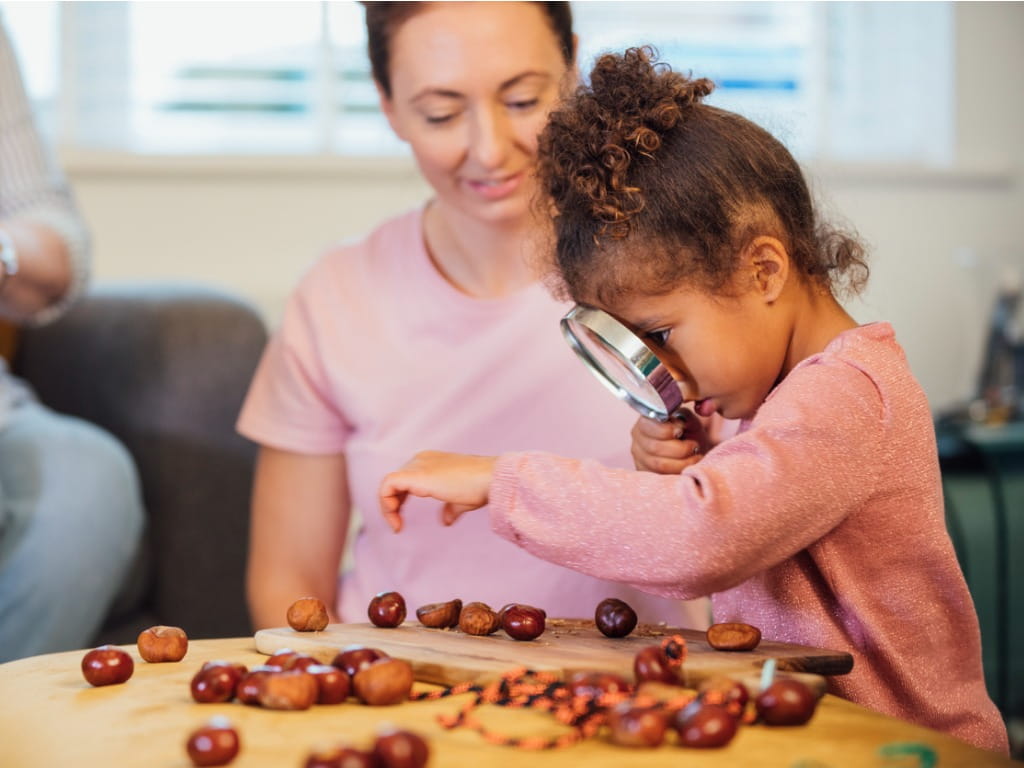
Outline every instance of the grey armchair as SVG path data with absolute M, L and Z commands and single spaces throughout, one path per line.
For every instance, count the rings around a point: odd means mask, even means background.
M 101 285 L 88 294 L 55 324 L 21 332 L 13 367 L 16 373 L 29 381 L 45 404 L 102 426 L 122 441 L 134 458 L 139 471 L 148 519 L 144 545 L 128 590 L 109 615 L 97 642 L 133 643 L 140 629 L 156 624 L 178 625 L 194 638 L 247 635 L 252 631 L 245 602 L 244 575 L 248 537 L 248 513 L 255 447 L 234 432 L 234 422 L 267 337 L 262 319 L 248 304 L 228 294 L 204 286 L 149 284 L 145 285 Z

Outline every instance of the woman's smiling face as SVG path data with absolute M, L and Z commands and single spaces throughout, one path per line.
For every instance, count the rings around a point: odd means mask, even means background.
M 382 97 L 382 107 L 397 135 L 409 143 L 423 175 L 436 192 L 439 203 L 484 221 L 505 222 L 527 216 L 534 187 L 533 173 L 538 136 L 570 73 L 557 39 L 542 8 L 532 3 L 507 3 L 432 3 L 400 25 L 391 40 L 391 98 Z

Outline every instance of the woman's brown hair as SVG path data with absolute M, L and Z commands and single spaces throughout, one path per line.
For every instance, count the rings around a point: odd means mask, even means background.
M 539 179 L 555 217 L 556 292 L 581 303 L 606 302 L 631 291 L 658 292 L 671 290 L 688 279 L 711 291 L 723 291 L 731 284 L 737 255 L 751 238 L 763 233 L 775 236 L 786 246 L 798 274 L 830 290 L 860 291 L 868 277 L 863 248 L 855 238 L 818 222 L 804 175 L 788 150 L 764 129 L 736 114 L 702 103 L 714 86 L 710 80 L 688 78 L 660 62 L 652 48 L 644 47 L 599 57 L 586 84 L 553 113 L 540 139 Z
M 394 2 L 364 1 L 368 53 L 373 77 L 387 97 L 391 98 L 390 62 L 391 42 L 397 30 L 412 16 L 427 9 L 430 4 L 426 2 Z M 574 62 L 575 47 L 571 10 L 568 2 L 537 2 L 544 13 L 553 32 L 557 39 L 566 64 L 570 66 Z

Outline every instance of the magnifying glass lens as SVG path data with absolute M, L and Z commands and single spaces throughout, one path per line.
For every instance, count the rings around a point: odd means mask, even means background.
M 667 369 L 642 340 L 615 319 L 601 310 L 577 306 L 562 319 L 562 329 L 567 341 L 581 359 L 606 387 L 645 416 L 665 421 L 672 417 L 682 404 L 681 392 Z

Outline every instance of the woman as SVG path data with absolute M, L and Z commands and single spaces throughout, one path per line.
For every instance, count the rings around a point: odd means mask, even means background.
M 532 251 L 550 224 L 532 206 L 537 137 L 555 100 L 575 83 L 575 42 L 567 3 L 366 3 L 369 51 L 383 111 L 397 135 L 410 144 L 418 166 L 436 194 L 425 206 L 384 223 L 361 242 L 329 251 L 310 269 L 291 298 L 282 325 L 266 351 L 239 420 L 239 431 L 261 444 L 255 481 L 248 586 L 250 608 L 257 627 L 283 625 L 287 606 L 300 596 L 316 595 L 332 606 L 332 620 L 363 621 L 372 594 L 385 590 L 401 591 L 411 610 L 423 604 L 458 598 L 500 605 L 513 601 L 537 605 L 553 616 L 591 616 L 599 600 L 614 595 L 632 604 L 642 620 L 698 627 L 708 625 L 706 602 L 679 604 L 591 578 L 533 557 L 493 534 L 485 523 L 446 530 L 430 515 L 409 515 L 411 536 L 394 537 L 375 513 L 379 479 L 414 451 L 427 445 L 473 453 L 535 448 L 586 455 L 612 465 L 629 467 L 629 410 L 608 405 L 606 393 L 578 363 L 559 335 L 558 320 L 568 307 L 553 300 L 537 278 Z M 364 512 L 346 571 L 337 577 L 354 510 Z

